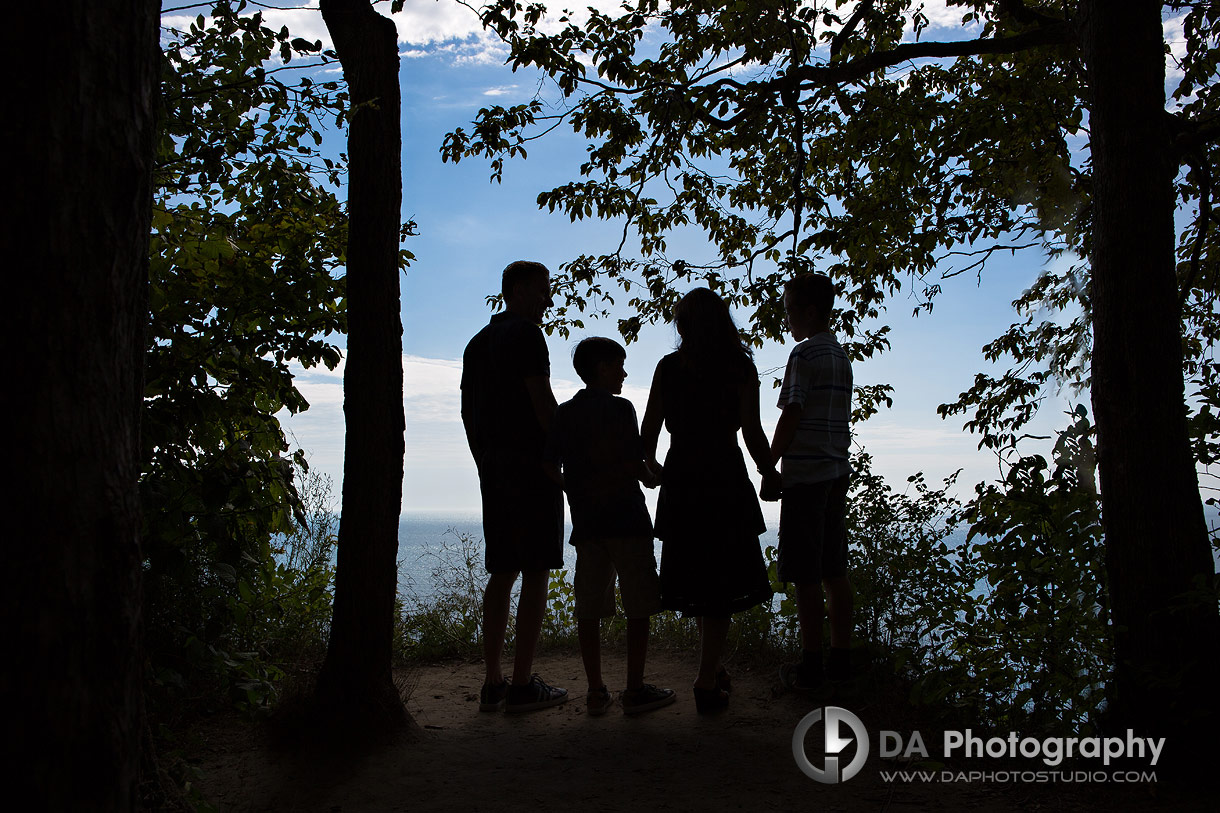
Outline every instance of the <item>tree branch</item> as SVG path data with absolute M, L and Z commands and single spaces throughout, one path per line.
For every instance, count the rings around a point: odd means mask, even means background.
M 1067 23 L 1059 22 L 1012 36 L 952 42 L 905 43 L 887 51 L 874 52 L 840 63 L 795 66 L 784 74 L 769 80 L 744 83 L 726 77 L 699 88 L 700 95 L 710 108 L 715 107 L 717 91 L 724 87 L 730 87 L 744 94 L 761 95 L 779 92 L 816 90 L 828 87 L 834 88 L 860 80 L 877 71 L 915 59 L 938 58 L 1014 53 L 1047 45 L 1066 44 L 1075 42 L 1074 28 Z M 737 126 L 754 112 L 754 107 L 738 104 L 738 113 L 727 119 L 721 119 L 704 110 L 700 117 L 707 125 L 724 129 Z
M 834 62 L 846 41 L 854 31 L 863 17 L 871 11 L 876 0 L 868 0 L 859 4 L 852 15 L 842 29 L 833 37 L 830 48 L 830 61 Z
M 1074 41 L 1074 33 L 1067 23 L 1059 22 L 1054 24 L 1044 25 L 1023 33 L 1007 37 L 950 42 L 905 43 L 889 51 L 871 53 L 840 64 L 794 66 L 785 76 L 758 85 L 762 87 L 784 85 L 793 81 L 805 83 L 801 89 L 815 89 L 834 84 L 852 83 L 876 71 L 910 60 L 924 58 L 943 58 L 1019 52 L 1046 45 L 1067 44 Z

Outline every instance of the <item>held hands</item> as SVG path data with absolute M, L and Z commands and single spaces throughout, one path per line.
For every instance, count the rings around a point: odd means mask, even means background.
M 780 500 L 783 488 L 783 482 L 782 477 L 778 471 L 773 469 L 762 473 L 762 479 L 759 491 L 759 496 L 761 500 L 771 502 Z
M 663 475 L 663 467 L 658 463 L 654 461 L 645 464 L 645 469 L 647 472 L 647 477 L 641 478 L 641 482 L 646 488 L 651 489 L 657 488 L 661 484 Z

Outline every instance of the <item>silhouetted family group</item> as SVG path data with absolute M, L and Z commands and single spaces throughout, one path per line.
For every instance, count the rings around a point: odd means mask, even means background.
M 600 716 L 615 702 L 601 675 L 600 621 L 615 614 L 616 576 L 627 621 L 627 679 L 619 700 L 626 715 L 649 711 L 675 702 L 675 691 L 643 682 L 651 616 L 666 608 L 698 619 L 701 661 L 692 689 L 700 714 L 727 709 L 732 686 L 722 661 L 731 615 L 771 600 L 772 592 L 758 537 L 766 530 L 758 499 L 781 500 L 777 578 L 794 585 L 803 646 L 800 661 L 782 666 L 779 678 L 790 688 L 809 692 L 848 676 L 852 599 L 847 577 L 845 514 L 849 477 L 851 365 L 829 327 L 835 287 L 826 276 L 805 273 L 786 282 L 783 305 L 795 345 L 788 362 L 777 405 L 782 411 L 769 446 L 760 422 L 759 375 L 724 300 L 705 287 L 683 295 L 673 313 L 680 346 L 657 364 L 642 423 L 622 393 L 626 351 L 612 338 L 586 338 L 573 351 L 573 365 L 586 387 L 558 406 L 551 389 L 549 355 L 540 325 L 552 301 L 548 268 L 538 262 L 518 261 L 503 269 L 504 310 L 471 340 L 463 355 L 462 417 L 480 478 L 488 581 L 483 604 L 486 677 L 479 696 L 481 711 L 525 712 L 565 702 L 569 694 L 531 672 L 546 605 L 550 570 L 563 567 L 563 493 L 568 495 L 577 558 L 573 584 L 579 643 L 588 682 L 587 711 Z M 518 574 L 522 580 L 516 618 L 515 657 L 511 680 L 500 669 L 512 592 Z M 763 480 L 757 496 L 736 438 L 739 430 Z M 660 487 L 654 524 L 639 485 Z M 655 458 L 662 425 L 671 438 L 663 467 Z M 826 614 L 830 622 L 829 658 L 824 665 L 821 631 Z M 653 537 L 663 540 L 659 574 L 653 550 Z

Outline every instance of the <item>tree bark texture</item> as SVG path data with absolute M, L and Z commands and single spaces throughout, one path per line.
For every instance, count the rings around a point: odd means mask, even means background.
M 1165 80 L 1161 4 L 1152 0 L 1090 0 L 1081 3 L 1082 44 L 1093 95 L 1090 116 L 1094 190 L 1094 217 L 1092 250 L 1094 351 L 1092 400 L 1099 434 L 1098 450 L 1109 592 L 1115 636 L 1116 671 L 1110 699 L 1115 726 L 1176 733 L 1215 713 L 1214 670 L 1218 626 L 1215 601 L 1188 601 L 1186 594 L 1214 572 L 1196 473 L 1187 435 L 1178 297 L 1174 263 L 1174 166 L 1165 113 Z
M 0 696 L 6 717 L 4 763 L 16 781 L 7 792 L 39 810 L 122 810 L 136 807 L 142 719 L 138 481 L 139 438 L 156 96 L 159 78 L 158 5 L 150 0 L 73 1 L 57 5 L 53 21 L 36 10 L 18 11 L 12 62 L 21 72 L 5 127 L 16 176 L 7 223 L 9 360 L 15 367 L 10 440 L 17 450 L 9 468 L 17 475 L 9 498 L 19 530 L 6 547 L 2 601 L 7 633 Z
M 345 455 L 333 622 L 326 659 L 317 690 L 322 704 L 350 720 L 396 727 L 406 723 L 407 717 L 392 679 L 391 660 L 397 578 L 398 529 L 405 448 L 403 400 L 402 343 L 398 260 L 401 211 L 401 124 L 397 35 L 392 21 L 376 13 L 368 0 L 321 0 L 321 11 L 336 48 L 351 94 L 352 111 L 349 133 L 349 238 L 346 275 L 349 331 L 344 383 Z

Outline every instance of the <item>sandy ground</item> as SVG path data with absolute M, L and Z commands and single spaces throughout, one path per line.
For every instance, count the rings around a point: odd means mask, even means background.
M 406 670 L 399 678 L 412 690 L 406 704 L 418 727 L 395 742 L 363 753 L 337 753 L 273 745 L 262 726 L 231 720 L 216 722 L 195 732 L 192 762 L 201 770 L 200 790 L 223 811 L 344 811 L 667 810 L 915 811 L 938 810 L 1216 810 L 1216 801 L 1167 792 L 1163 786 L 1055 785 L 974 782 L 936 783 L 884 781 L 882 771 L 911 766 L 880 760 L 875 743 L 864 768 L 851 780 L 835 786 L 817 783 L 798 770 L 792 754 L 792 733 L 798 722 L 817 705 L 808 698 L 781 691 L 771 669 L 752 671 L 742 664 L 729 664 L 735 686 L 729 711 L 717 716 L 697 715 L 689 688 L 694 662 L 692 655 L 652 654 L 647 680 L 678 690 L 678 701 L 667 708 L 626 718 L 617 705 L 605 717 L 590 717 L 585 713 L 583 676 L 577 657 L 541 657 L 534 667 L 551 683 L 568 687 L 572 697 L 565 705 L 527 714 L 480 713 L 476 707 L 483 672 L 480 662 L 455 662 Z M 872 732 L 916 728 L 911 710 L 862 685 L 856 695 L 832 700 L 858 714 Z M 607 652 L 603 669 L 612 690 L 625 671 L 622 658 Z M 811 763 L 821 766 L 820 733 L 805 741 Z M 997 767 L 961 764 L 944 767 L 963 770 Z

